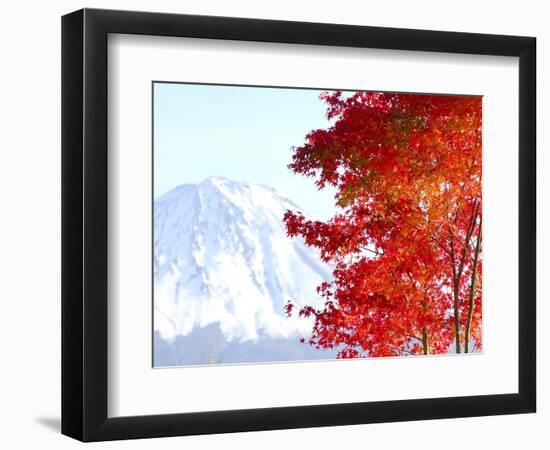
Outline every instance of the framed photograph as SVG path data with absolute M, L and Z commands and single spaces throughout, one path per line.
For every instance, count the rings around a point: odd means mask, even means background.
M 93 441 L 535 412 L 536 398 L 536 106 L 536 39 L 523 37 L 232 18 L 84 9 L 62 17 L 62 433 L 83 441 Z

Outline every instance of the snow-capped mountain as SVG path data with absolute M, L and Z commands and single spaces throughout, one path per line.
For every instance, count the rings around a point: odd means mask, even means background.
M 321 352 L 299 342 L 300 336 L 307 336 L 311 328 L 311 321 L 285 317 L 283 307 L 290 298 L 296 305 L 314 304 L 319 301 L 315 289 L 322 281 L 330 279 L 331 269 L 319 260 L 319 256 L 299 239 L 288 239 L 282 219 L 286 210 L 301 210 L 298 206 L 267 186 L 235 182 L 219 177 L 211 177 L 196 185 L 181 185 L 157 199 L 154 206 L 154 301 L 155 365 L 244 362 L 325 358 L 330 352 Z

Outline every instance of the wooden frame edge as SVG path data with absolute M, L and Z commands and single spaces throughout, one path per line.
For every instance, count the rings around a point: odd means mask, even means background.
M 83 9 L 62 18 L 62 433 L 83 441 L 91 441 L 293 428 L 536 412 L 536 86 L 536 38 L 476 34 L 233 18 Z M 143 34 L 305 44 L 513 56 L 519 57 L 520 100 L 519 105 L 519 226 L 519 390 L 513 394 L 324 405 L 113 418 L 107 418 L 107 57 L 107 35 L 116 33 Z

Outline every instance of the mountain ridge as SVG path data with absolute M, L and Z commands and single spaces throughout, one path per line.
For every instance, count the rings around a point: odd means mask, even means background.
M 299 305 L 309 304 L 318 305 L 320 301 L 316 293 L 316 287 L 331 276 L 331 268 L 320 260 L 316 252 L 299 239 L 287 237 L 282 215 L 288 210 L 302 210 L 297 205 L 268 186 L 233 181 L 220 177 L 211 177 L 197 184 L 181 185 L 162 195 L 155 202 L 154 233 L 154 335 L 169 346 L 179 339 L 197 334 L 196 329 L 214 329 L 223 336 L 223 346 L 242 344 L 249 346 L 257 342 L 291 340 L 297 342 L 297 350 L 308 346 L 299 343 L 300 337 L 306 337 L 311 327 L 311 320 L 285 317 L 283 308 L 288 299 Z M 155 348 L 164 348 L 161 341 Z

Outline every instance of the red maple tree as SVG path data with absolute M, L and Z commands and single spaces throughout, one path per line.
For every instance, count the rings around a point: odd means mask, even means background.
M 320 285 L 317 292 L 324 299 L 322 308 L 306 306 L 299 310 L 299 315 L 314 318 L 309 344 L 321 348 L 339 348 L 338 358 L 446 353 L 453 349 L 458 353 L 481 349 L 482 200 L 481 194 L 482 144 L 481 132 L 482 112 L 480 97 L 358 92 L 345 98 L 340 91 L 321 95 L 327 106 L 327 117 L 332 120 L 332 127 L 310 131 L 303 146 L 294 148 L 293 159 L 289 167 L 294 173 L 313 178 L 318 189 L 334 186 L 337 213 L 327 222 L 306 219 L 300 212 L 287 211 L 284 218 L 289 237 L 301 236 L 309 246 L 316 247 L 324 261 L 334 265 L 333 280 Z M 293 304 L 289 302 L 286 309 L 292 315 Z

